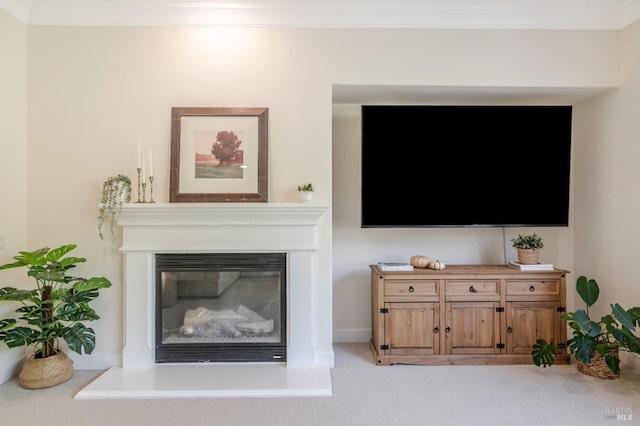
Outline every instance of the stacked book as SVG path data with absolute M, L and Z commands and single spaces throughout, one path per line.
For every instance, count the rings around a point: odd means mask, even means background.
M 525 271 L 550 271 L 554 270 L 554 264 L 543 264 L 539 263 L 535 264 L 524 264 L 513 261 L 509 261 L 509 266 Z
M 382 271 L 413 271 L 413 267 L 411 264 L 407 263 L 382 262 L 381 262 L 378 263 L 378 268 Z

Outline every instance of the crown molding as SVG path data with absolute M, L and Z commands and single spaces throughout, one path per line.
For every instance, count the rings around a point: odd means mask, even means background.
M 512 0 L 343 0 L 237 0 L 233 1 L 163 0 L 0 0 L 0 7 L 30 25 L 105 26 L 223 26 L 268 27 L 343 28 L 449 28 L 472 29 L 553 29 L 594 30 L 618 30 L 640 18 L 640 0 L 557 0 L 553 1 L 523 0 L 516 2 Z
M 0 0 L 0 9 L 4 10 L 18 19 L 23 22 L 28 23 L 29 19 L 29 15 L 32 2 L 29 0 Z

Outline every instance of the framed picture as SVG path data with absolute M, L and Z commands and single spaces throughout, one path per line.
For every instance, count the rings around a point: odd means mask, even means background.
M 268 202 L 268 108 L 206 108 L 172 107 L 170 181 L 170 202 Z

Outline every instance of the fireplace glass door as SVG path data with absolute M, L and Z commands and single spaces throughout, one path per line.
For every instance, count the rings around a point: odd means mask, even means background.
M 197 362 L 286 362 L 286 253 L 181 253 L 181 254 L 156 254 L 156 363 Z

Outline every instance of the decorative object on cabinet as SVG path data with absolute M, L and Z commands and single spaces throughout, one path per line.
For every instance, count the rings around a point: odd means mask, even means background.
M 428 266 L 429 269 L 437 270 L 441 270 L 445 269 L 446 265 L 442 262 L 438 260 L 437 260 L 429 263 Z
M 510 261 L 508 265 L 515 268 L 525 271 L 548 270 L 553 270 L 555 265 L 551 264 L 543 264 L 539 263 L 533 264 L 523 264 L 518 262 Z
M 430 263 L 431 263 L 431 259 L 429 257 L 421 255 L 415 255 L 410 257 L 410 264 L 416 268 L 428 268 Z
M 464 364 L 531 364 L 531 350 L 539 335 L 559 345 L 557 362 L 569 364 L 569 357 L 562 343 L 566 341 L 566 327 L 560 316 L 565 306 L 565 270 L 541 271 L 520 271 L 505 265 L 448 265 L 445 270 L 415 269 L 411 272 L 381 270 L 378 265 L 371 265 L 372 323 L 371 347 L 377 365 L 406 364 L 439 365 Z
M 0 289 L 0 301 L 20 302 L 20 307 L 16 311 L 18 318 L 0 319 L 0 341 L 4 341 L 8 347 L 32 346 L 34 350 L 33 356 L 26 360 L 19 375 L 19 384 L 23 387 L 33 389 L 49 387 L 65 382 L 73 375 L 72 361 L 59 349 L 59 339 L 64 339 L 69 349 L 80 354 L 90 354 L 95 346 L 95 333 L 93 329 L 85 326 L 84 322 L 100 319 L 94 309 L 89 306 L 89 302 L 99 296 L 99 289 L 111 287 L 111 282 L 103 277 L 82 278 L 68 275 L 68 270 L 87 260 L 84 258 L 65 256 L 76 247 L 75 243 L 52 249 L 44 248 L 31 252 L 23 251 L 13 258 L 15 262 L 0 266 L 0 270 L 18 267 L 27 267 L 29 276 L 34 278 L 36 282 L 35 288 L 28 290 L 6 287 Z
M 131 201 L 132 184 L 130 179 L 127 175 L 117 174 L 119 175 L 109 177 L 102 184 L 101 201 L 100 201 L 98 221 L 98 234 L 101 239 L 104 239 L 103 227 L 105 226 L 105 222 L 109 221 L 109 230 L 113 240 L 115 240 L 115 217 L 120 211 L 123 204 Z
M 524 235 L 519 234 L 517 238 L 512 239 L 513 247 L 517 249 L 518 262 L 522 264 L 535 264 L 539 263 L 540 255 L 540 251 L 544 246 L 542 238 L 535 233 L 532 234 Z
M 396 262 L 378 262 L 378 268 L 383 271 L 413 271 L 414 267 L 410 263 Z
M 172 107 L 170 178 L 170 202 L 268 202 L 268 108 L 190 108 Z
M 605 315 L 597 322 L 590 318 L 589 309 L 599 298 L 599 287 L 595 279 L 590 279 L 581 275 L 576 282 L 576 291 L 586 305 L 586 309 L 581 309 L 574 312 L 567 312 L 561 315 L 573 331 L 573 336 L 568 342 L 570 353 L 574 355 L 577 361 L 578 370 L 584 374 L 603 379 L 615 379 L 619 377 L 620 367 L 619 350 L 625 350 L 636 353 L 640 353 L 640 338 L 635 335 L 636 326 L 640 327 L 640 307 L 634 307 L 626 310 L 617 303 L 611 304 L 611 313 Z M 546 367 L 554 364 L 557 351 L 556 345 L 549 343 L 544 339 L 539 339 L 533 347 L 532 356 L 535 365 Z
M 298 197 L 299 201 L 306 202 L 311 201 L 313 198 L 313 194 L 314 188 L 312 184 L 312 183 L 302 185 L 298 185 Z

